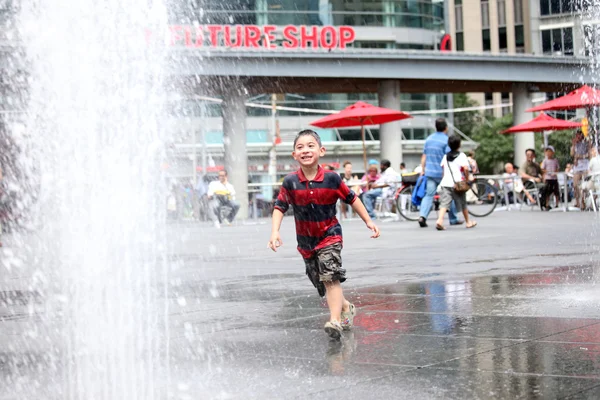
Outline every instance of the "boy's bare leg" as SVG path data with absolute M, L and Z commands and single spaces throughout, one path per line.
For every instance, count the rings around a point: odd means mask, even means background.
M 326 289 L 326 298 L 327 302 L 330 312 L 330 322 L 336 321 L 339 323 L 341 320 L 341 312 L 343 311 L 347 312 L 349 309 L 349 302 L 345 299 L 343 295 L 343 291 L 341 285 L 339 281 L 332 281 L 328 282 L 324 282 Z

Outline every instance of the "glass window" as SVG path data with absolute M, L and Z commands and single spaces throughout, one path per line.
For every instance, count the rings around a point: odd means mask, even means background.
M 490 30 L 488 29 L 483 29 L 482 31 L 483 51 L 491 51 L 491 47 Z
M 413 128 L 413 135 L 412 135 L 414 140 L 425 140 L 427 136 L 427 130 L 422 128 Z
M 481 0 L 481 20 L 482 28 L 489 28 L 489 3 L 486 1 Z
M 541 15 L 549 15 L 550 13 L 550 0 L 540 0 L 540 11 Z
M 550 10 L 551 14 L 560 14 L 560 0 L 550 0 Z
M 551 31 L 549 30 L 545 30 L 541 32 L 542 36 L 542 49 L 544 54 L 548 54 L 552 52 L 552 40 Z
M 486 106 L 493 105 L 493 93 L 485 93 L 485 104 Z M 493 109 L 491 108 L 484 110 L 485 115 L 493 115 Z
M 524 36 L 524 29 L 523 25 L 517 25 L 519 26 L 515 26 L 515 46 L 517 50 L 519 53 L 519 49 L 523 49 L 524 52 L 525 43 Z
M 457 32 L 456 35 L 456 50 L 459 51 L 464 51 L 464 36 L 463 32 Z
M 455 6 L 455 20 L 456 32 L 462 32 L 463 30 L 463 14 L 462 5 L 459 5 Z
M 523 22 L 523 11 L 522 0 L 514 0 L 514 23 L 517 24 L 522 24 Z
M 561 13 L 569 13 L 573 11 L 573 4 L 571 0 L 562 0 L 561 3 Z
M 563 46 L 562 45 L 562 34 L 561 29 L 552 29 L 552 51 L 555 53 L 562 53 Z
M 597 53 L 598 39 L 599 27 L 595 25 L 584 25 L 584 40 L 585 56 L 595 56 Z
M 498 25 L 501 26 L 506 26 L 506 7 L 505 0 L 499 0 L 497 1 Z
M 573 40 L 573 29 L 571 28 L 565 28 L 561 31 L 563 31 L 563 54 L 566 55 L 574 55 Z
M 498 29 L 499 37 L 499 50 L 502 51 L 507 51 L 508 47 L 507 38 L 507 29 L 506 27 L 502 27 Z

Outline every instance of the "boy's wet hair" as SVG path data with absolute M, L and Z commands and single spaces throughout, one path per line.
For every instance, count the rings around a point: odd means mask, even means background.
M 315 131 L 308 129 L 299 132 L 296 136 L 293 143 L 293 148 L 295 149 L 296 144 L 299 138 L 303 136 L 312 136 L 317 142 L 320 148 L 321 146 L 322 148 L 322 143 L 319 135 Z
M 456 151 L 460 148 L 461 142 L 461 138 L 457 135 L 450 135 L 448 139 L 448 146 L 450 147 L 451 151 Z

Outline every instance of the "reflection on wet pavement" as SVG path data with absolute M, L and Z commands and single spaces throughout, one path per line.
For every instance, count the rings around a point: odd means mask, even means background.
M 353 288 L 347 295 L 359 308 L 354 330 L 344 335 L 342 342 L 331 342 L 320 329 L 327 318 L 327 306 L 311 291 L 258 290 L 245 282 L 231 282 L 218 286 L 206 284 L 207 290 L 194 290 L 192 286 L 179 286 L 171 293 L 170 338 L 170 371 L 171 399 L 225 398 L 341 398 L 383 398 L 502 399 L 557 398 L 592 399 L 600 396 L 600 295 L 595 284 L 598 269 L 594 267 L 566 267 L 518 275 L 480 277 L 471 279 L 414 283 L 401 283 Z M 36 294 L 7 293 L 0 296 L 1 342 L 10 344 L 0 354 L 0 394 L 0 398 L 62 398 L 50 394 L 59 383 L 45 367 L 51 365 L 48 354 L 43 345 L 33 346 L 23 335 L 25 326 L 33 326 L 31 311 L 41 302 Z M 23 316 L 6 312 L 22 308 Z
M 195 376 L 198 383 L 186 383 L 190 392 L 218 393 L 236 398 L 307 398 L 311 397 L 340 398 L 340 390 L 354 398 L 435 398 L 454 399 L 477 398 L 595 398 L 600 391 L 600 294 L 596 295 L 596 267 L 570 267 L 519 275 L 483 277 L 466 280 L 407 283 L 355 288 L 349 296 L 359 307 L 354 330 L 339 343 L 329 341 L 320 329 L 327 318 L 327 308 L 312 292 L 285 298 L 240 292 L 241 298 L 226 300 L 235 304 L 251 304 L 228 321 L 221 320 L 221 329 L 203 335 L 201 340 L 219 350 L 211 356 L 203 355 L 203 362 L 189 364 L 187 373 Z M 176 357 L 186 358 L 186 349 L 194 341 L 183 338 L 177 344 Z M 236 390 L 224 390 L 220 383 L 232 380 L 246 389 L 241 393 Z M 201 332 L 205 320 L 191 321 L 192 329 Z

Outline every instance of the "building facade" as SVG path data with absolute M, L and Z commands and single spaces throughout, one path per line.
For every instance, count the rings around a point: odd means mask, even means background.
M 479 53 L 483 52 L 498 53 L 521 53 L 558 56 L 590 56 L 597 48 L 598 15 L 594 15 L 593 2 L 586 0 L 448 0 L 448 26 L 457 51 Z M 508 92 L 489 93 L 473 93 L 469 95 L 481 105 L 490 106 L 512 103 L 512 95 Z M 498 107 L 485 112 L 498 118 L 512 110 L 508 107 Z M 540 93 L 535 97 L 552 99 L 564 93 Z M 570 118 L 575 116 L 574 112 L 557 113 L 557 117 Z
M 408 0 L 353 1 L 329 0 L 239 0 L 224 2 L 207 0 L 182 2 L 171 10 L 170 24 L 215 26 L 219 25 L 242 26 L 274 26 L 273 44 L 281 46 L 285 39 L 284 34 L 286 27 L 318 26 L 350 26 L 356 34 L 348 48 L 390 50 L 437 50 L 446 28 L 444 2 L 429 0 L 416 1 Z M 449 109 L 448 95 L 436 93 L 401 93 L 397 87 L 383 87 L 376 93 L 355 91 L 351 93 L 263 93 L 247 95 L 246 123 L 250 170 L 250 179 L 255 182 L 268 181 L 268 151 L 260 153 L 272 140 L 272 134 L 276 131 L 284 143 L 290 143 L 297 131 L 310 127 L 310 122 L 326 115 L 328 110 L 339 110 L 359 100 L 400 109 L 406 112 L 426 112 L 430 114 L 417 114 L 413 119 L 392 124 L 384 129 L 393 130 L 395 135 L 404 140 L 404 145 L 396 142 L 398 156 L 386 145 L 395 169 L 402 160 L 410 167 L 416 166 L 419 161 L 423 141 L 432 130 L 434 118 L 447 115 L 444 111 L 436 114 L 435 110 Z M 176 158 L 171 169 L 172 175 L 178 177 L 189 177 L 203 173 L 205 166 L 209 171 L 223 164 L 223 114 L 220 99 L 207 99 L 206 95 L 177 100 L 169 104 L 170 128 L 179 132 L 180 142 L 174 144 Z M 363 170 L 361 154 L 356 152 L 354 144 L 360 140 L 360 128 L 342 130 L 324 129 L 318 130 L 331 150 L 324 161 L 338 166 L 346 160 L 353 161 L 357 170 Z M 380 126 L 367 127 L 368 152 L 371 158 L 380 158 Z M 289 164 L 289 148 L 278 146 L 278 168 L 278 175 L 285 174 Z M 274 105 L 278 107 L 275 114 L 272 110 Z

